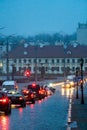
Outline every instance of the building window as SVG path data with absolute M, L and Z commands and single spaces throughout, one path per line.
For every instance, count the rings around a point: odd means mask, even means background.
M 56 67 L 56 70 L 59 71 L 59 67 Z
M 37 67 L 34 67 L 34 73 L 36 68 Z
M 80 63 L 80 59 L 77 59 L 77 63 Z
M 52 63 L 54 63 L 54 59 L 52 59 Z
M 66 67 L 61 67 L 62 72 L 64 72 L 65 68 Z
M 85 63 L 87 63 L 87 59 L 85 59 Z
M 21 63 L 21 59 L 19 59 L 19 63 Z
M 41 61 L 41 59 L 39 59 L 39 64 Z
M 36 63 L 36 61 L 38 60 L 34 59 L 34 63 Z
M 27 55 L 29 53 L 25 51 L 24 54 L 25 55 Z
M 18 62 L 16 61 L 18 60 L 14 59 L 14 63 Z
M 65 63 L 65 59 L 62 59 L 62 63 Z
M 29 62 L 31 62 L 31 59 L 29 59 Z
M 26 59 L 24 59 L 24 64 L 26 61 Z
M 41 71 L 41 67 L 39 67 L 39 71 Z
M 87 67 L 85 67 L 85 71 L 87 72 Z
M 67 59 L 67 63 L 70 63 L 70 59 Z
M 72 67 L 72 71 L 75 71 L 75 67 Z
M 48 63 L 48 61 L 49 60 L 45 59 L 45 63 Z
M 51 70 L 54 71 L 55 69 L 55 67 L 52 67 Z
M 72 59 L 72 63 L 75 63 L 75 59 Z
M 59 63 L 59 59 L 57 59 L 57 63 Z
M 46 67 L 45 70 L 48 71 L 48 67 Z

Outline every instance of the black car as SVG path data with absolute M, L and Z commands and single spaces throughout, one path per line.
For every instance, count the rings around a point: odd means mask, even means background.
M 10 114 L 11 112 L 11 102 L 8 97 L 6 93 L 2 91 L 0 91 L 0 111 L 6 112 L 4 113 L 6 114 Z
M 34 92 L 28 89 L 25 89 L 25 88 L 21 90 L 26 100 L 26 101 L 30 102 L 34 104 L 35 102 L 35 96 Z
M 46 95 L 46 93 L 42 86 L 41 86 L 38 84 L 33 83 L 33 84 L 28 85 L 27 88 L 27 89 L 32 91 L 35 95 L 36 100 L 41 99 L 43 99 Z
M 21 92 L 17 91 L 10 92 L 10 90 L 7 95 L 8 95 L 9 99 L 11 100 L 11 104 L 21 105 L 22 107 L 26 107 L 26 100 L 24 96 Z

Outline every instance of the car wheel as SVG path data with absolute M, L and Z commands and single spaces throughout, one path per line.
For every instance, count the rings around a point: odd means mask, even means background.
M 26 102 L 23 102 L 21 105 L 22 107 L 26 107 Z
M 32 98 L 32 103 L 35 104 L 35 100 L 33 99 Z
M 9 106 L 5 112 L 6 115 L 11 114 L 11 106 Z

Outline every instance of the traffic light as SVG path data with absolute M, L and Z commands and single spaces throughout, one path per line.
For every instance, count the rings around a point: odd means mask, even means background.
M 29 77 L 31 73 L 30 74 L 30 70 L 26 70 L 24 75 L 27 77 Z

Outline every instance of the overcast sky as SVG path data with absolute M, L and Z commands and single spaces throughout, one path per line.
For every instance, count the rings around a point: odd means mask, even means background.
M 48 33 L 63 32 L 69 34 L 71 34 L 75 32 L 78 26 L 78 23 L 86 23 L 87 21 L 87 0 L 0 0 L 0 28 L 3 27 L 3 26 L 6 27 L 2 30 L 0 29 L 0 33 L 7 34 L 5 35 L 10 35 L 14 33 L 17 33 L 17 35 L 34 35 L 40 33 Z

